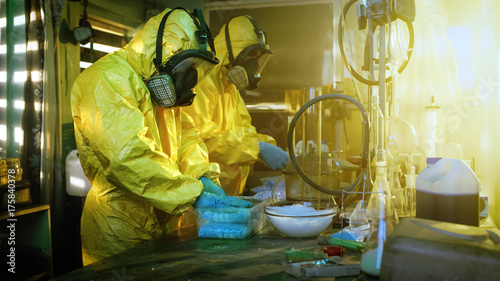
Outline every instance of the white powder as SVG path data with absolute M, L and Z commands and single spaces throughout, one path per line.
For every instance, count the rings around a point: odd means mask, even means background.
M 313 207 L 300 204 L 291 204 L 293 205 L 279 206 L 270 206 L 266 207 L 266 212 L 272 214 L 276 215 L 289 216 L 312 216 L 323 215 L 334 214 L 336 209 L 331 209 L 317 210 Z
M 294 205 L 280 206 L 270 206 L 266 207 L 267 217 L 276 230 L 285 235 L 291 237 L 309 237 L 318 235 L 325 230 L 332 221 L 333 217 L 337 213 L 337 208 L 321 210 L 316 210 L 314 207 L 300 204 L 292 204 Z

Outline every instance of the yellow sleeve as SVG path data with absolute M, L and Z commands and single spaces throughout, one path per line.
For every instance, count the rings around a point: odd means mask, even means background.
M 114 71 L 110 71 L 104 60 L 99 65 L 105 67 L 101 69 L 96 66 L 79 76 L 72 90 L 72 107 L 76 140 L 83 168 L 89 180 L 104 192 L 108 186 L 107 182 L 124 192 L 131 192 L 155 207 L 166 212 L 175 214 L 179 213 L 179 209 L 191 204 L 201 192 L 203 187 L 197 176 L 205 173 L 204 169 L 213 170 L 213 166 L 205 166 L 206 159 L 202 157 L 188 159 L 191 151 L 199 150 L 198 142 L 189 137 L 179 145 L 178 140 L 182 139 L 183 132 L 175 132 L 177 138 L 169 139 L 172 151 L 180 148 L 180 159 L 174 159 L 162 151 L 160 138 L 151 99 L 143 82 L 135 73 L 119 67 L 120 63 L 115 60 L 109 63 L 114 66 Z M 170 130 L 174 130 L 181 120 L 165 120 Z M 188 166 L 204 163 L 197 172 Z
M 224 93 L 223 86 L 220 86 L 215 82 L 214 77 L 209 76 L 202 81 L 197 89 L 197 95 L 192 105 L 186 109 L 188 113 L 194 120 L 196 125 L 200 130 L 202 137 L 208 149 L 211 161 L 226 165 L 252 165 L 258 158 L 259 148 L 258 143 L 259 137 L 254 126 L 251 125 L 251 118 L 238 92 L 229 92 Z M 219 87 L 221 92 L 216 92 Z
M 182 118 L 182 126 L 183 136 L 180 151 L 180 156 L 179 169 L 183 174 L 190 175 L 198 179 L 205 176 L 215 182 L 218 182 L 218 177 L 220 172 L 218 164 L 208 162 L 208 151 L 201 137 L 198 128 L 197 130 L 192 119 L 187 113 L 183 113 Z
M 254 127 L 251 123 L 251 117 L 249 113 L 243 100 L 239 94 L 238 97 L 238 105 L 240 117 L 243 122 L 242 121 L 242 126 L 246 128 Z M 268 135 L 257 133 L 257 137 L 258 141 L 269 143 L 275 145 L 276 145 L 276 140 L 272 137 Z

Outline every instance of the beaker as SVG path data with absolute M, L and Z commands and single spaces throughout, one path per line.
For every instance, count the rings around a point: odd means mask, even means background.
M 335 163 L 335 158 L 331 156 L 331 153 L 324 152 L 319 155 L 314 151 L 305 154 L 299 155 L 296 158 L 304 173 L 314 182 L 323 187 L 333 190 L 338 190 L 340 187 L 340 176 L 341 170 Z M 294 168 L 291 162 L 289 162 L 286 168 L 281 171 L 285 177 L 286 199 L 290 201 L 319 201 L 323 200 L 328 201 L 330 196 L 317 190 L 305 182 Z
M 293 134 L 297 162 L 307 176 L 314 182 L 322 186 L 328 186 L 329 183 L 328 178 L 330 174 L 329 170 L 326 164 L 328 152 L 321 152 L 322 136 L 322 102 L 311 106 L 303 112 L 297 123 L 298 130 Z M 318 202 L 329 199 L 327 195 L 320 192 L 306 183 L 299 175 L 290 163 L 283 171 L 285 175 L 286 191 L 286 199 L 292 201 L 309 201 L 313 200 Z M 322 95 L 322 87 L 312 87 L 304 89 L 301 105 L 309 101 Z

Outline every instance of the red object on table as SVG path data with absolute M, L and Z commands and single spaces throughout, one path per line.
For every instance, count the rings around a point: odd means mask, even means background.
M 326 246 L 322 248 L 324 252 L 325 253 L 329 256 L 342 256 L 345 250 L 346 249 L 338 246 Z

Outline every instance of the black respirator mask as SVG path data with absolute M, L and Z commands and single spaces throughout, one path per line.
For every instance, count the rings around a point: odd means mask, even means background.
M 267 63 L 272 53 L 269 49 L 269 47 L 265 39 L 265 34 L 257 24 L 256 21 L 249 17 L 247 17 L 254 26 L 254 30 L 257 36 L 259 43 L 248 46 L 242 50 L 236 59 L 235 59 L 233 54 L 229 32 L 229 20 L 225 28 L 225 35 L 229 58 L 232 67 L 228 71 L 227 76 L 229 81 L 235 85 L 240 91 L 245 89 L 250 90 L 257 88 L 261 78 L 260 74 L 262 70 Z
M 210 46 L 211 50 L 215 50 L 213 43 L 213 38 L 204 20 L 203 15 L 199 9 L 195 9 L 193 14 L 183 8 L 175 8 L 167 13 L 163 18 L 160 24 L 157 37 L 156 48 L 156 57 L 153 61 L 157 69 L 156 74 L 146 81 L 147 88 L 154 100 L 160 105 L 167 108 L 177 106 L 186 106 L 191 105 L 195 96 L 194 89 L 197 85 L 213 68 L 219 62 L 215 55 L 215 51 L 207 51 L 207 42 Z M 167 19 L 171 12 L 178 9 L 181 9 L 187 12 L 193 19 L 198 29 L 196 36 L 200 49 L 191 49 L 181 51 L 173 56 L 164 64 L 162 64 L 162 45 L 163 33 Z

